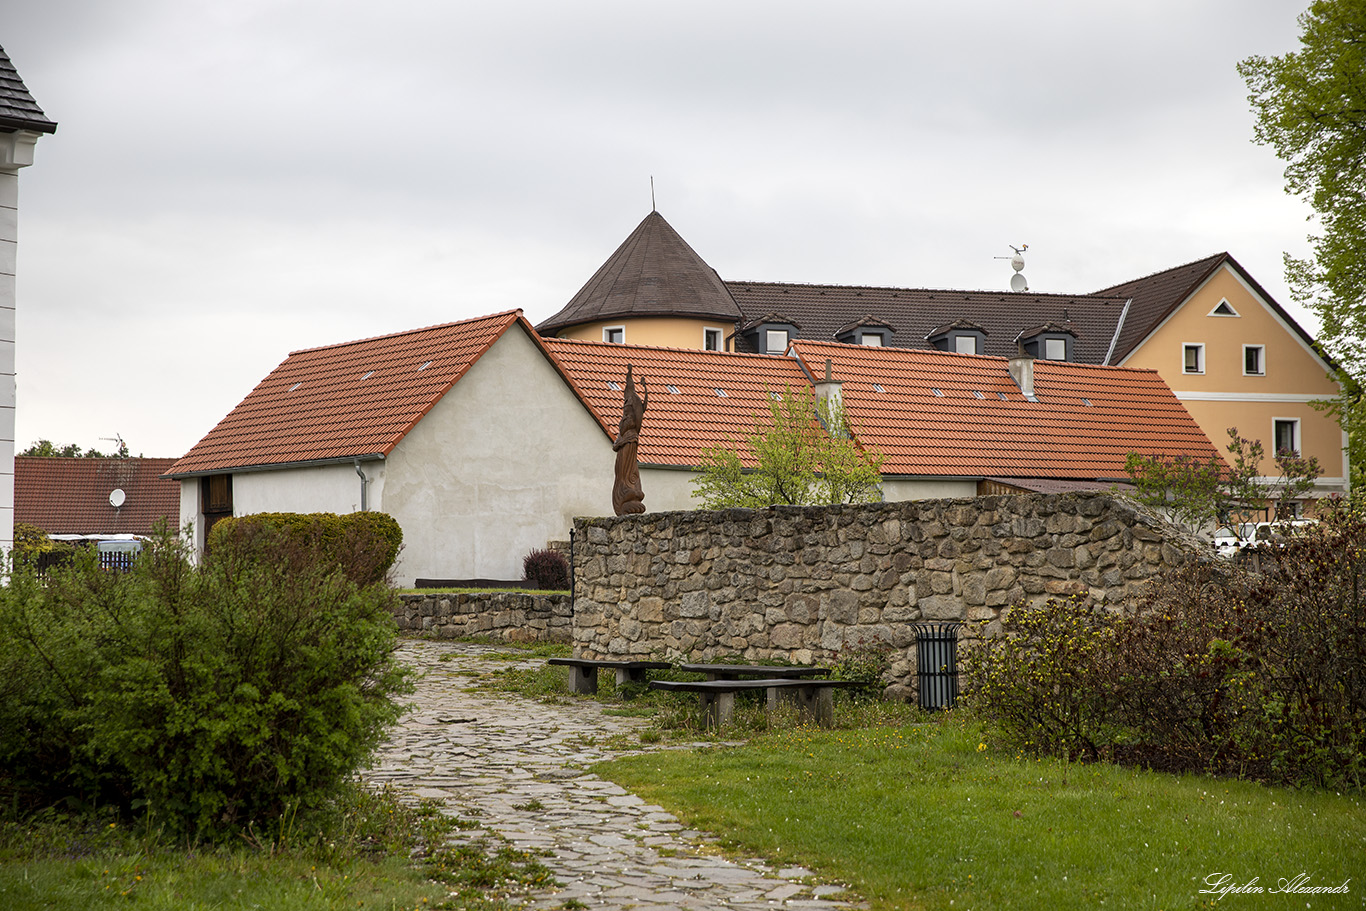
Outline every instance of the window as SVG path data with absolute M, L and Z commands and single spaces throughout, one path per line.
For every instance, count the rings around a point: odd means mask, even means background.
M 1274 419 L 1273 430 L 1274 452 L 1279 453 L 1285 451 L 1298 453 L 1300 449 L 1299 430 L 1299 419 Z
M 605 327 L 603 330 L 603 341 L 615 344 L 624 344 L 624 335 L 625 333 L 624 326 L 616 326 L 614 327 Z
M 713 351 L 718 351 L 722 350 L 723 333 L 721 329 L 717 328 L 704 328 L 703 333 L 704 336 L 703 343 L 704 350 Z
M 1223 300 L 1207 315 L 1214 316 L 1220 316 L 1237 317 L 1239 315 L 1232 307 L 1227 300 Z
M 860 339 L 860 345 L 878 347 L 883 346 L 883 340 L 881 335 L 877 333 L 864 333 Z
M 1066 339 L 1058 338 L 1047 338 L 1043 340 L 1044 350 L 1044 358 L 1048 360 L 1066 361 Z
M 953 338 L 954 344 L 954 349 L 956 353 L 974 355 L 978 353 L 977 348 L 977 338 L 972 335 L 958 335 Z
M 788 341 L 788 333 L 784 330 L 766 330 L 765 339 L 765 353 L 774 354 L 781 354 L 786 352 Z
M 1185 344 L 1183 350 L 1183 372 L 1187 374 L 1201 374 L 1205 373 L 1204 352 L 1204 344 Z
M 1265 356 L 1264 345 L 1243 345 L 1244 359 L 1244 375 L 1251 376 L 1265 376 Z

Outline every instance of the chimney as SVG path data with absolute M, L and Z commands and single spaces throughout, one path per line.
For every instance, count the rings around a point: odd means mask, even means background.
M 1034 391 L 1034 357 L 1025 352 L 1023 345 L 1017 342 L 1017 354 L 1009 359 L 1008 364 L 1010 373 L 1013 379 L 1026 399 L 1032 402 L 1037 402 Z
M 828 358 L 825 362 L 825 375 L 823 380 L 818 380 L 814 385 L 818 405 L 824 407 L 830 407 L 838 411 L 842 406 L 842 382 L 832 379 L 832 361 Z M 838 435 L 844 435 L 833 431 L 827 426 L 827 430 Z

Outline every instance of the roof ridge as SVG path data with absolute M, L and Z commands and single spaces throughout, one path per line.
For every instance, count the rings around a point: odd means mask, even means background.
M 1085 296 L 1123 296 L 1121 295 L 1106 295 L 1105 292 L 1121 287 L 1142 282 L 1184 269 L 1207 261 L 1211 262 L 1209 272 L 1217 265 L 1217 261 L 1232 258 L 1228 251 L 1223 251 L 1163 269 L 1105 287 Z
M 948 357 L 971 358 L 982 360 L 989 359 L 1007 363 L 1011 360 L 1009 356 L 962 353 L 929 348 L 903 348 L 891 346 L 863 346 L 831 341 L 795 338 L 790 341 L 793 347 L 823 346 L 869 354 L 873 356 L 898 357 L 912 356 L 929 358 Z M 1094 364 L 1072 361 L 1063 361 L 1035 358 L 1036 367 L 1044 365 L 1092 370 L 1119 371 L 1135 373 L 1158 374 L 1155 368 Z
M 937 294 L 996 295 L 1013 298 L 1051 298 L 1082 299 L 1103 298 L 1107 296 L 1099 293 L 1079 292 L 1018 292 L 1002 289 L 968 289 L 917 287 L 888 285 L 849 285 L 837 283 L 793 282 L 733 280 L 723 280 L 727 286 L 738 285 L 748 285 L 791 288 L 830 288 L 844 291 L 853 290 L 888 291 Z M 1120 295 L 1108 295 L 1118 300 L 1124 300 Z
M 522 310 L 518 308 L 484 316 L 431 325 L 413 329 L 367 337 L 296 350 L 288 352 L 289 356 L 351 346 L 371 342 L 428 332 L 433 330 L 482 322 L 493 322 L 501 318 L 511 317 L 513 319 L 522 316 Z

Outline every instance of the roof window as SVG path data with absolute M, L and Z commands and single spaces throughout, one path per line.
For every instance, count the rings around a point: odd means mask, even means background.
M 369 379 L 370 377 L 374 375 L 374 371 L 370 370 L 364 374 L 361 378 L 363 380 Z
M 873 387 L 876 392 L 880 393 L 884 393 L 886 391 L 882 385 L 878 384 L 874 384 Z
M 1007 401 L 1007 396 L 1003 393 L 998 391 L 997 394 L 998 398 L 1002 401 Z
M 1093 407 L 1092 402 L 1087 398 L 1083 398 L 1083 402 L 1085 406 L 1089 407 Z
M 936 388 L 932 388 L 931 390 L 933 394 L 937 397 L 944 397 L 944 393 L 940 389 Z
M 429 360 L 425 362 L 417 368 L 418 372 L 424 371 L 431 365 L 432 361 Z
M 714 389 L 715 394 L 719 397 L 728 397 L 727 393 L 721 388 L 718 387 Z
M 297 390 L 303 385 L 301 381 L 292 385 L 288 391 L 292 392 Z
M 1035 358 L 1056 361 L 1072 362 L 1076 359 L 1074 349 L 1077 336 L 1070 324 L 1050 322 L 1021 332 L 1017 339 L 1025 353 Z
M 615 391 L 621 391 L 622 387 L 618 383 L 614 381 L 607 381 L 606 385 L 610 390 Z
M 973 393 L 974 397 L 980 400 L 984 400 L 984 396 L 982 392 L 974 390 Z
M 679 387 L 672 385 L 667 385 L 666 390 L 671 394 L 680 394 Z
M 935 348 L 942 351 L 964 354 L 984 354 L 985 350 L 987 332 L 982 326 L 967 320 L 960 320 L 933 330 L 925 339 Z

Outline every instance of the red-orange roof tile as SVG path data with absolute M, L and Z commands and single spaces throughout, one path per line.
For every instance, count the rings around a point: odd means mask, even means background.
M 485 317 L 352 342 L 293 352 L 212 430 L 169 470 L 176 477 L 247 468 L 388 454 L 402 438 L 509 327 L 521 320 L 530 335 L 534 335 L 517 310 Z
M 796 340 L 792 348 L 813 375 L 823 376 L 826 359 L 831 361 L 834 379 L 843 381 L 842 397 L 854 434 L 866 449 L 882 453 L 884 475 L 1044 478 L 1123 478 L 1126 453 L 1190 455 L 1206 459 L 1220 455 L 1155 371 L 1036 360 L 1034 366 L 1035 401 L 1027 401 L 1010 375 L 1007 358 L 908 349 L 868 347 Z
M 733 443 L 754 427 L 757 416 L 768 417 L 769 395 L 789 388 L 806 390 L 809 382 L 793 358 L 553 339 L 544 339 L 545 347 L 560 365 L 562 371 L 608 433 L 614 437 L 623 406 L 625 373 L 629 364 L 637 383 L 644 379 L 650 393 L 640 439 L 639 460 L 646 464 L 696 466 L 703 448 Z

